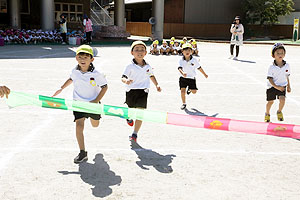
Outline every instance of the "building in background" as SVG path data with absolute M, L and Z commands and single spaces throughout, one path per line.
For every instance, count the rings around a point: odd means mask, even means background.
M 14 27 L 18 28 L 31 29 L 39 29 L 46 25 L 45 29 L 49 29 L 53 28 L 58 27 L 58 23 L 60 14 L 67 16 L 68 26 L 69 27 L 74 29 L 81 28 L 83 13 L 90 14 L 90 1 L 84 0 L 0 0 L 0 28 Z M 50 28 L 46 27 L 49 26 Z
M 243 21 L 242 5 L 240 0 L 164 0 L 164 20 L 163 35 L 165 39 L 174 36 L 182 37 L 186 36 L 198 38 L 213 39 L 229 39 L 231 35 L 229 31 L 230 25 L 236 15 L 240 15 Z M 139 1 L 129 0 L 125 0 L 126 6 L 127 31 L 134 35 L 152 36 L 151 26 L 148 22 L 149 18 L 154 15 L 151 15 L 152 7 L 151 1 L 143 0 Z M 246 37 L 252 37 L 251 33 L 256 33 L 258 32 L 267 35 L 271 32 L 273 38 L 289 38 L 292 36 L 293 24 L 293 18 L 300 18 L 300 0 L 293 0 L 295 4 L 294 7 L 295 11 L 291 13 L 291 15 L 279 18 L 280 24 L 271 26 L 268 33 L 264 32 L 264 28 L 257 25 L 250 25 L 245 27 L 245 33 Z

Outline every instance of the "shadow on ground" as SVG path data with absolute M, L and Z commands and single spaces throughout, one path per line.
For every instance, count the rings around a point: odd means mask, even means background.
M 255 61 L 243 60 L 238 59 L 234 61 L 249 63 L 252 64 L 253 64 L 257 63 Z
M 210 116 L 198 110 L 199 109 L 191 108 L 190 110 L 186 108 L 183 110 L 189 115 L 201 116 L 216 117 L 219 113 L 214 114 Z
M 149 149 L 145 149 L 138 144 L 134 142 L 132 142 L 131 145 L 131 149 L 137 154 L 140 161 L 137 161 L 136 164 L 141 168 L 145 170 L 149 170 L 150 169 L 145 166 L 152 166 L 158 171 L 162 173 L 172 173 L 173 171 L 172 167 L 170 165 L 173 159 L 173 157 L 175 157 L 177 156 L 172 154 L 170 155 L 161 155 L 158 153 Z
M 122 180 L 120 176 L 116 176 L 114 172 L 110 170 L 110 168 L 106 161 L 104 160 L 103 155 L 104 154 L 98 154 L 94 157 L 96 158 L 92 161 L 96 162 L 93 164 L 86 162 L 80 163 L 79 166 L 79 172 L 59 171 L 58 172 L 64 175 L 75 174 L 79 174 L 81 179 L 86 183 L 87 183 L 93 186 L 92 190 L 92 194 L 97 197 L 101 197 L 102 198 L 107 196 L 111 194 L 113 190 L 109 187 L 115 185 L 120 185 L 120 184 Z

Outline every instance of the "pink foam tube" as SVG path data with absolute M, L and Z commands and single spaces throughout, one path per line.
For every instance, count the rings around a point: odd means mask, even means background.
M 219 118 L 202 116 L 186 115 L 180 114 L 168 113 L 167 118 L 167 124 L 171 124 L 175 125 L 191 127 L 204 128 L 229 131 L 242 132 L 249 133 L 270 135 L 282 137 L 287 137 L 291 138 L 300 139 L 300 126 L 291 124 L 270 123 L 249 121 L 228 119 L 224 118 Z

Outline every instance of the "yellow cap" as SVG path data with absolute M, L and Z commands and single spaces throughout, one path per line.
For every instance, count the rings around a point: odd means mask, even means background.
M 152 43 L 155 44 L 159 44 L 159 42 L 160 41 L 156 40 Z
M 182 49 L 191 48 L 192 50 L 192 45 L 189 43 L 185 43 L 184 45 L 183 43 Z
M 175 39 L 175 37 L 173 37 L 170 39 L 174 41 Z
M 198 43 L 195 41 L 192 42 L 193 46 L 194 45 Z
M 141 41 L 134 41 L 131 46 L 131 52 L 135 46 L 138 45 L 142 45 L 146 48 L 147 48 L 145 43 Z
M 82 45 L 78 47 L 76 51 L 76 55 L 80 53 L 86 53 L 91 55 L 94 56 L 92 47 L 88 45 Z
M 174 41 L 172 41 L 169 43 L 173 45 L 174 43 Z

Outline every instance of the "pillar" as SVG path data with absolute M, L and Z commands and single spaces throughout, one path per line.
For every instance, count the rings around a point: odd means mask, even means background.
M 114 3 L 114 23 L 115 25 L 120 27 L 124 27 L 125 30 L 125 4 L 124 0 L 115 0 Z
M 47 30 L 53 30 L 54 28 L 54 0 L 41 0 L 41 26 L 42 30 L 46 31 Z
M 19 0 L 10 0 L 9 4 L 10 20 L 10 25 L 14 28 L 21 28 L 21 24 L 20 9 L 20 4 Z
M 153 35 L 152 36 L 154 40 L 159 40 L 159 41 L 163 40 L 163 35 L 164 17 L 164 0 L 153 0 L 152 3 L 152 14 L 154 18 L 155 16 L 156 23 L 151 27 L 155 30 L 152 30 Z

